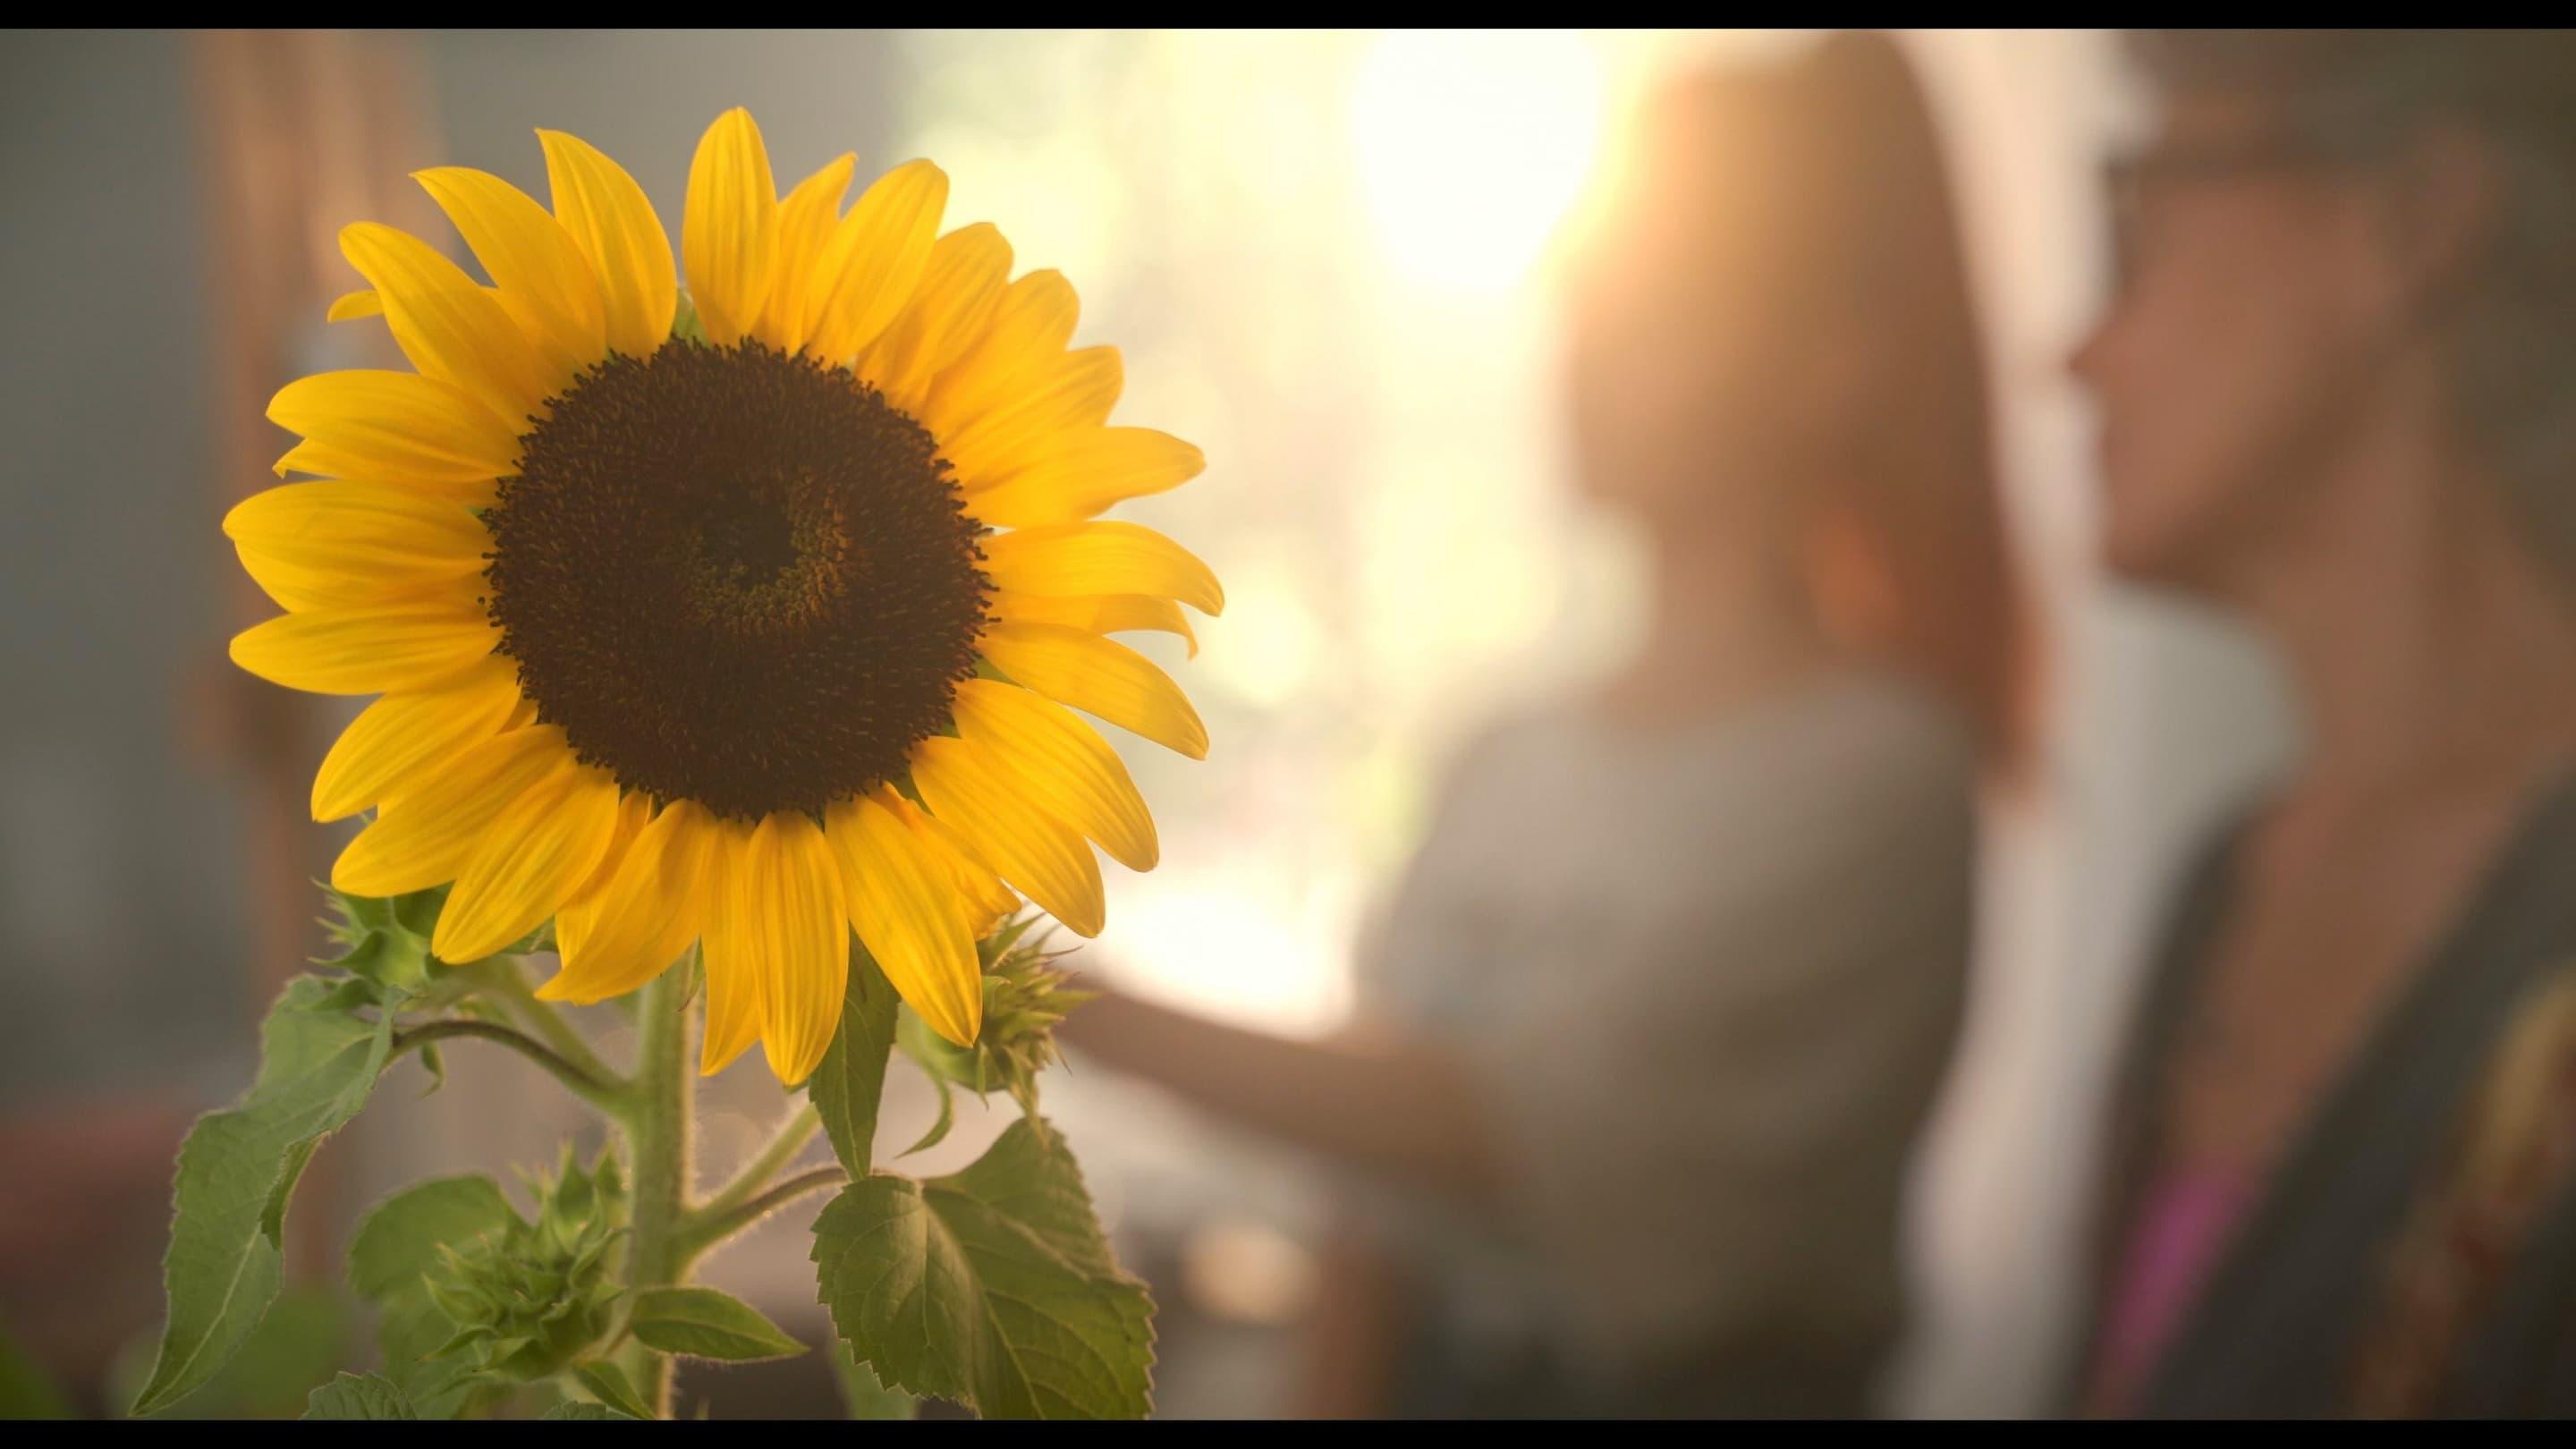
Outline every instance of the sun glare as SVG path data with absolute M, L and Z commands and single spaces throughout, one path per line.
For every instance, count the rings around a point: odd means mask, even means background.
M 1392 265 L 1408 279 L 1442 290 L 1489 291 L 1513 286 L 1539 257 L 1559 219 L 1584 187 L 1602 132 L 1603 76 L 1599 54 L 1587 38 L 1576 32 L 1393 32 L 1378 40 L 1361 65 L 1353 97 L 1352 126 L 1368 208 Z

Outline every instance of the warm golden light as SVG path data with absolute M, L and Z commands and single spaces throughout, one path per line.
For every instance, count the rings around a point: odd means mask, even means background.
M 1586 38 L 1575 32 L 1393 32 L 1378 41 L 1363 63 L 1354 89 L 1352 121 L 1367 204 L 1391 263 L 1407 278 L 1442 289 L 1493 290 L 1510 286 L 1529 269 L 1586 180 L 1601 134 L 1603 78 L 1599 55 Z

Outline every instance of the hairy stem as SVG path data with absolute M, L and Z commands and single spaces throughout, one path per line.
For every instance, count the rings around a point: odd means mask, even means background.
M 585 1036 L 571 1025 L 550 1003 L 537 999 L 526 978 L 519 957 L 499 957 L 478 964 L 475 975 L 501 997 L 513 1015 L 563 1057 L 599 1080 L 616 1080 L 616 1074 L 594 1051 Z
M 613 1115 L 623 1115 L 629 1101 L 627 1084 L 613 1076 L 597 1075 L 532 1038 L 509 1027 L 477 1019 L 461 1018 L 431 1021 L 396 1031 L 391 1048 L 396 1055 L 442 1040 L 458 1038 L 479 1039 L 506 1046 L 539 1065 L 587 1101 Z
M 809 1102 L 800 1105 L 755 1157 L 727 1185 L 690 1212 L 689 1219 L 693 1228 L 733 1210 L 769 1183 L 781 1171 L 786 1168 L 821 1129 L 819 1111 Z
M 691 1260 L 727 1240 L 794 1199 L 819 1188 L 847 1183 L 848 1176 L 838 1165 L 808 1171 L 722 1212 L 701 1214 L 680 1237 L 684 1262 Z
M 632 1242 L 627 1282 L 631 1290 L 676 1285 L 685 1279 L 689 1263 L 681 1241 L 692 1169 L 692 1082 L 688 1061 L 692 984 L 698 963 L 692 959 L 667 971 L 644 989 L 638 1006 L 640 1037 L 632 1111 L 624 1119 L 633 1174 Z M 635 1342 L 626 1346 L 628 1373 L 647 1405 L 663 1418 L 670 1415 L 672 1376 L 670 1359 Z

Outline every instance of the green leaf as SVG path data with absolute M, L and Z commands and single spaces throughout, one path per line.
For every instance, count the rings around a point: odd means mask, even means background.
M 850 937 L 850 968 L 840 1026 L 822 1063 L 808 1084 L 809 1099 L 816 1107 L 837 1157 L 854 1180 L 865 1176 L 872 1164 L 872 1151 L 884 1083 L 894 1039 L 897 994 L 855 935 Z
M 918 1416 L 919 1401 L 908 1393 L 885 1386 L 870 1366 L 856 1361 L 847 1340 L 836 1340 L 830 1357 L 851 1420 L 912 1420 Z
M 541 1421 L 624 1421 L 637 1417 L 601 1404 L 568 1401 L 555 1405 L 540 1416 Z
M 670 1287 L 642 1290 L 638 1295 L 629 1329 L 637 1340 L 658 1351 L 706 1359 L 740 1362 L 782 1358 L 806 1352 L 806 1346 L 789 1337 L 756 1310 L 725 1293 L 706 1287 Z
M 395 1384 L 377 1375 L 356 1376 L 344 1372 L 327 1384 L 312 1391 L 303 1418 L 310 1420 L 413 1420 L 418 1418 L 409 1399 Z
M 347 1275 L 353 1289 L 378 1309 L 377 1340 L 385 1374 L 413 1400 L 424 1418 L 456 1418 L 477 1390 L 463 1381 L 471 1365 L 432 1361 L 432 1354 L 456 1333 L 458 1325 L 433 1302 L 423 1276 L 438 1262 L 438 1249 L 503 1232 L 520 1219 L 493 1178 L 467 1175 L 422 1182 L 384 1201 L 362 1218 L 348 1252 Z
M 29 1357 L 8 1334 L 0 1331 L 0 1420 L 66 1420 L 74 1417 L 70 1406 L 46 1370 Z
M 921 1181 L 879 1172 L 842 1190 L 817 1221 L 815 1249 L 821 1297 L 853 1351 L 888 1385 L 964 1403 L 989 1418 L 1141 1417 L 1151 1410 L 1152 1304 L 1143 1284 L 1118 1269 L 1074 1163 L 1058 1135 L 1025 1119 L 1015 1122 L 975 1164 L 953 1176 Z
M 174 1190 L 175 1214 L 164 1274 L 170 1309 L 155 1369 L 135 1405 L 138 1415 L 167 1406 L 212 1377 L 252 1331 L 279 1289 L 281 1265 L 280 1236 L 288 1195 L 319 1140 L 361 1110 L 389 1056 L 393 1022 L 389 1010 L 370 1022 L 351 1012 L 369 993 L 347 991 L 345 983 L 307 976 L 291 981 L 264 1023 L 262 1064 L 253 1086 L 238 1107 L 201 1117 L 181 1147 Z
M 147 1417 L 157 1419 L 200 1420 L 291 1419 L 301 1414 L 313 1389 L 327 1382 L 348 1359 L 359 1327 L 343 1294 L 332 1284 L 311 1284 L 286 1287 L 226 1364 L 205 1383 Z M 139 1394 L 158 1346 L 156 1340 L 139 1345 L 146 1359 L 120 1366 L 106 1395 L 113 1401 L 130 1401 Z
M 920 1139 L 898 1156 L 908 1157 L 929 1149 L 945 1139 L 951 1130 L 955 1119 L 953 1089 L 945 1077 L 932 1073 L 925 1073 L 935 1091 L 938 1108 L 936 1119 Z
M 611 1361 L 604 1359 L 574 1366 L 573 1372 L 577 1380 L 603 1404 L 627 1416 L 639 1419 L 652 1419 L 657 1417 L 643 1402 L 640 1394 L 622 1371 Z

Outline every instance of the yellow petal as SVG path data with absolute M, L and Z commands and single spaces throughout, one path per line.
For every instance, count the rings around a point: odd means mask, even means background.
M 933 813 L 960 836 L 975 856 L 1076 933 L 1096 937 L 1105 919 L 1103 888 L 1096 859 L 1082 835 L 1019 796 L 1015 782 L 991 768 L 984 754 L 962 739 L 934 736 L 916 746 L 912 764 L 914 784 Z
M 983 539 L 984 573 L 1002 591 L 1056 597 L 1076 597 L 1105 594 L 1138 594 L 1175 599 L 1211 616 L 1223 613 L 1223 588 L 1205 563 L 1155 530 L 1122 521 L 1102 521 L 1024 528 Z
M 326 481 L 290 484 L 263 491 L 235 506 L 223 521 L 224 532 L 236 542 L 247 570 L 280 604 L 296 609 L 373 603 L 422 594 L 481 573 L 492 540 L 481 522 L 463 507 L 427 495 L 373 483 Z
M 326 324 L 383 316 L 385 308 L 381 294 L 372 288 L 352 290 L 337 297 L 326 311 Z M 496 300 L 503 300 L 498 288 L 483 285 L 482 289 Z
M 600 285 L 583 253 L 563 227 L 536 202 L 500 178 L 470 167 L 437 167 L 413 175 L 448 216 L 492 280 L 503 306 L 538 352 L 558 391 L 582 370 L 600 361 L 606 353 L 604 304 Z
M 989 772 L 1005 779 L 1025 800 L 1085 834 L 1131 870 L 1148 871 L 1156 865 L 1159 852 L 1154 824 L 1122 760 L 1092 728 L 1067 710 L 1023 688 L 990 680 L 969 678 L 958 685 L 954 702 L 955 723 L 963 740 L 981 756 Z
M 270 555 L 247 545 L 236 545 L 236 554 L 248 575 L 272 601 L 291 612 L 432 601 L 440 598 L 459 602 L 479 596 L 480 588 L 471 571 L 433 569 L 425 559 L 417 570 L 401 573 L 355 570 L 329 564 L 311 565 Z
M 301 378 L 281 389 L 268 405 L 269 420 L 307 439 L 278 469 L 349 477 L 475 496 L 488 493 L 493 479 L 517 472 L 520 442 L 510 426 L 469 392 L 431 377 L 389 370 L 343 370 Z
M 911 827 L 952 876 L 969 920 L 969 935 L 980 941 L 1003 918 L 1019 908 L 1020 898 L 980 859 L 955 830 L 889 788 L 880 790 L 877 798 Z
M 488 478 L 459 482 L 430 483 L 387 477 L 385 471 L 355 466 L 344 456 L 335 456 L 329 447 L 308 442 L 299 444 L 275 462 L 274 471 L 281 479 L 299 473 L 327 480 L 355 476 L 387 482 L 470 509 L 488 509 L 498 500 L 498 478 Z
M 608 852 L 573 891 L 554 915 L 558 924 L 574 908 L 589 900 L 596 900 L 626 859 L 626 854 L 652 819 L 652 798 L 637 788 L 618 794 L 618 829 L 608 837 Z M 556 931 L 556 950 L 561 954 L 567 947 L 562 944 L 562 931 Z
M 705 833 L 708 840 L 702 942 L 708 1006 L 701 1055 L 701 1073 L 709 1076 L 723 1069 L 760 1039 L 764 1013 L 761 996 L 762 981 L 742 940 L 753 928 L 734 882 L 745 873 L 752 828 L 731 820 L 713 822 Z
M 412 792 L 386 803 L 377 817 L 346 846 L 333 866 L 334 887 L 358 895 L 393 896 L 454 880 L 474 854 L 492 820 L 527 790 L 560 771 L 573 756 L 559 727 L 535 726 L 506 733 L 467 750 Z
M 431 775 L 467 751 L 500 733 L 520 700 L 514 663 L 494 655 L 439 690 L 390 693 L 367 707 L 341 734 L 317 770 L 310 806 L 316 822 L 340 819 L 411 789 L 417 779 Z
M 983 334 L 938 374 L 920 418 L 941 439 L 961 430 L 1000 400 L 1021 374 L 1061 356 L 1079 319 L 1078 297 L 1059 272 L 1042 269 L 1011 282 Z
M 467 598 L 293 612 L 235 635 L 229 650 L 234 663 L 255 675 L 290 688 L 327 694 L 366 694 L 432 687 L 466 670 L 491 653 L 500 636 L 480 607 Z
M 971 488 L 985 480 L 1030 467 L 1055 455 L 1067 434 L 1094 431 L 1107 419 L 1123 388 L 1123 364 L 1115 347 L 1093 347 L 1073 351 L 1023 374 L 987 411 L 953 434 L 941 434 L 942 454 L 952 462 L 961 481 Z
M 811 276 L 835 226 L 856 158 L 846 153 L 798 185 L 780 205 L 778 269 L 756 333 L 768 344 L 792 355 L 801 348 L 806 338 Z
M 852 925 L 890 982 L 934 1030 L 956 1045 L 972 1046 L 980 1030 L 982 1002 L 981 969 L 967 911 L 957 892 L 954 873 L 886 802 L 899 798 L 880 785 L 877 798 L 853 800 L 833 807 L 826 815 L 826 832 L 839 865 Z
M 585 141 L 565 133 L 541 129 L 537 133 L 545 152 L 554 216 L 587 259 L 603 293 L 606 343 L 612 350 L 637 358 L 649 357 L 670 335 L 676 309 L 676 274 L 668 238 L 644 191 L 621 166 Z
M 1194 658 L 1198 647 L 1193 630 L 1179 606 L 1171 600 L 1134 595 L 1060 598 L 1015 594 L 993 596 L 987 611 L 1000 621 L 1062 625 L 1098 634 L 1138 631 L 1156 631 L 1176 634 L 1187 640 L 1189 656 Z
M 711 882 L 710 857 L 717 834 L 714 820 L 693 802 L 679 801 L 664 809 L 645 826 L 607 881 L 593 896 L 559 915 L 558 942 L 562 949 L 562 971 L 536 993 L 543 999 L 589 1004 L 634 991 L 666 970 L 702 932 Z
M 1204 456 L 1197 447 L 1164 433 L 1144 428 L 1114 427 L 1063 436 L 1047 449 L 1028 453 L 1023 467 L 996 479 L 979 481 L 970 494 L 969 509 L 978 520 L 1001 527 L 1026 527 L 1086 520 L 1125 500 L 1166 491 L 1197 476 L 1204 468 Z
M 726 905 L 706 939 L 709 974 L 756 983 L 761 1039 L 774 1072 L 785 1086 L 801 1083 L 820 1061 L 838 1025 L 846 988 L 848 919 L 837 862 L 822 831 L 800 810 L 771 813 L 745 838 L 725 875 Z
M 1203 723 L 1179 687 L 1156 666 L 1132 650 L 1089 633 L 1060 625 L 1010 622 L 989 626 L 980 643 L 981 652 L 1014 681 L 1195 759 L 1204 759 L 1208 741 Z
M 738 107 L 720 115 L 703 136 L 693 159 L 684 213 L 683 258 L 691 295 L 709 343 L 730 346 L 747 334 L 761 314 L 774 282 L 779 246 L 779 205 L 769 161 L 758 128 L 747 111 Z
M 475 396 L 516 431 L 542 411 L 546 397 L 558 390 L 563 378 L 548 374 L 500 302 L 429 245 L 396 229 L 373 223 L 355 223 L 341 230 L 343 255 L 383 296 L 390 328 L 398 345 L 421 373 L 456 386 Z
M 521 795 L 496 816 L 458 876 L 433 932 L 432 952 L 445 961 L 472 961 L 492 954 L 534 930 L 557 911 L 593 873 L 612 842 L 619 817 L 619 790 L 613 778 L 600 769 L 564 758 L 555 773 Z
M 876 338 L 911 299 L 928 263 L 948 191 L 947 175 L 926 160 L 915 160 L 893 169 L 870 185 L 839 223 L 818 260 L 807 293 L 819 307 L 809 314 L 810 353 L 829 363 L 846 362 Z
M 910 303 L 863 354 L 856 369 L 861 379 L 878 387 L 895 407 L 919 417 L 932 380 L 986 330 L 1005 292 L 1012 256 L 1010 245 L 990 223 L 977 223 L 942 236 L 932 247 L 927 267 Z

